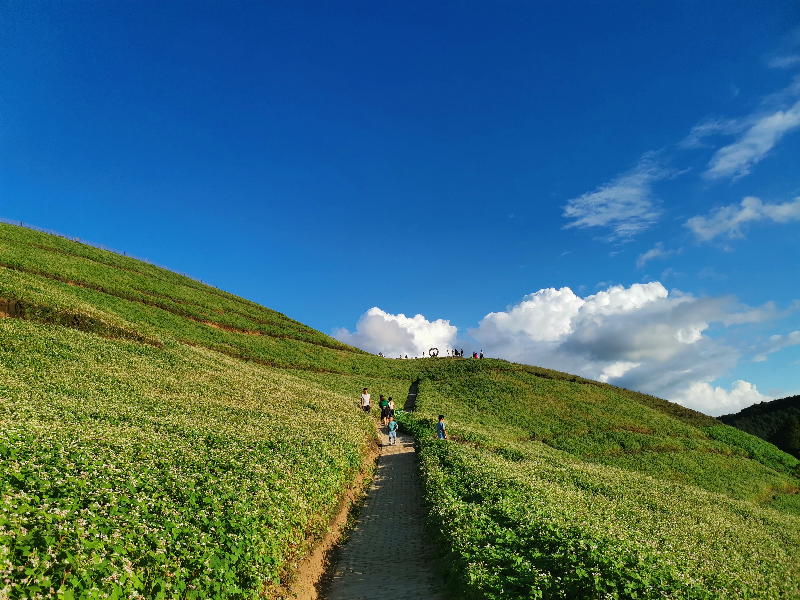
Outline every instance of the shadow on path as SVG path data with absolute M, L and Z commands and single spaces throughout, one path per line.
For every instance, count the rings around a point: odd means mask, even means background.
M 415 411 L 416 407 L 417 392 L 419 385 L 419 380 L 412 382 L 406 400 L 403 407 L 404 412 L 411 412 Z

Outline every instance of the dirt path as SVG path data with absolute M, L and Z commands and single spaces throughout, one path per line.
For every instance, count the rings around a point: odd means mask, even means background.
M 416 454 L 411 436 L 399 434 L 397 446 L 389 446 L 387 434 L 381 429 L 382 449 L 375 477 L 358 521 L 343 549 L 327 596 L 328 600 L 439 600 L 443 599 L 433 567 L 433 556 L 424 534 L 424 508 Z

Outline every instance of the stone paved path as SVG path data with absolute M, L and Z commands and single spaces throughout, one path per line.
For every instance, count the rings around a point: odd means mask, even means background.
M 388 446 L 388 436 L 381 429 L 382 449 L 374 481 L 358 521 L 342 551 L 327 598 L 333 600 L 443 600 L 434 570 L 431 550 L 424 537 L 424 508 L 416 455 L 411 437 L 399 433 L 396 446 Z

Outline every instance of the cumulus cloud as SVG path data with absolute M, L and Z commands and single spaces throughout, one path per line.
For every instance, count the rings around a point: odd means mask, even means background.
M 618 361 L 604 368 L 599 378 L 599 381 L 607 383 L 611 378 L 619 378 L 632 369 L 638 367 L 641 363 L 622 361 Z
M 761 161 L 786 133 L 800 126 L 800 100 L 787 110 L 779 110 L 756 120 L 735 142 L 719 149 L 710 160 L 705 176 L 711 179 L 730 177 L 737 179 L 749 174 L 752 166 Z
M 628 238 L 647 229 L 656 222 L 661 212 L 657 207 L 657 201 L 652 192 L 653 183 L 675 175 L 674 171 L 668 169 L 655 158 L 655 153 L 647 153 L 635 167 L 593 191 L 568 201 L 564 208 L 563 216 L 571 221 L 564 228 L 578 228 L 603 227 L 611 230 L 610 239 Z
M 770 221 L 781 223 L 800 220 L 800 196 L 791 201 L 781 204 L 764 203 L 758 198 L 750 196 L 745 198 L 740 205 L 730 205 L 718 209 L 708 217 L 702 216 L 696 216 L 689 219 L 684 225 L 691 230 L 699 241 L 710 241 L 721 235 L 726 235 L 730 238 L 743 238 L 743 233 L 742 229 L 745 224 L 760 221 Z
M 361 316 L 356 325 L 356 331 L 352 333 L 344 328 L 334 330 L 333 337 L 343 342 L 373 353 L 381 352 L 390 357 L 402 355 L 419 356 L 433 347 L 443 349 L 453 347 L 458 330 L 446 320 L 429 321 L 422 315 L 418 314 L 411 319 L 403 314 L 393 315 L 374 306 Z
M 673 399 L 680 404 L 705 407 L 705 412 L 717 415 L 734 413 L 746 407 L 756 403 L 771 400 L 771 398 L 760 393 L 754 384 L 739 379 L 732 384 L 730 391 L 718 386 L 714 387 L 706 382 L 695 382 Z
M 653 248 L 642 254 L 641 253 L 637 259 L 637 267 L 642 268 L 649 261 L 656 258 L 665 258 L 681 252 L 681 250 L 665 250 L 662 242 L 657 242 Z
M 761 348 L 759 353 L 753 359 L 754 362 L 762 362 L 767 360 L 767 355 L 778 351 L 784 348 L 800 344 L 800 331 L 795 331 L 785 336 L 777 335 L 771 336 L 766 344 Z
M 540 289 L 502 311 L 488 313 L 468 334 L 488 355 L 578 374 L 593 379 L 652 394 L 710 414 L 731 412 L 766 398 L 750 383 L 737 380 L 729 390 L 711 384 L 735 367 L 745 351 L 728 343 L 719 335 L 727 328 L 747 323 L 768 321 L 782 315 L 771 302 L 759 307 L 744 306 L 731 297 L 698 297 L 675 290 L 668 291 L 659 281 L 625 287 L 617 285 L 582 298 L 567 287 Z M 362 315 L 352 333 L 345 329 L 334 330 L 334 338 L 372 352 L 383 352 L 388 356 L 417 356 L 432 347 L 443 349 L 456 345 L 458 330 L 446 320 L 430 321 L 420 314 L 410 318 L 402 314 L 394 315 L 375 307 Z M 773 337 L 757 351 L 764 355 L 800 342 L 800 331 Z
M 741 355 L 739 350 L 710 335 L 708 330 L 716 323 L 725 327 L 746 322 L 763 321 L 777 315 L 773 305 L 755 308 L 740 305 L 731 298 L 699 298 L 677 291 L 669 292 L 659 281 L 627 287 L 616 286 L 581 299 L 568 288 L 539 290 L 503 311 L 490 313 L 469 334 L 493 356 L 579 374 L 591 378 L 642 391 L 682 403 L 696 409 L 717 414 L 731 405 L 729 400 L 722 402 L 720 392 L 708 395 L 705 387 L 735 366 Z M 735 396 L 743 402 L 750 397 L 734 390 Z

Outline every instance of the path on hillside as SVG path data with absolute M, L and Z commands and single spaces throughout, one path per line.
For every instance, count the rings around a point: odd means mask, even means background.
M 424 525 L 425 512 L 416 454 L 411 436 L 398 433 L 398 443 L 393 446 L 388 446 L 388 436 L 383 429 L 379 431 L 382 447 L 374 480 L 356 525 L 344 546 L 327 596 L 327 600 L 442 600 L 442 596 L 434 570 L 432 550 L 425 538 Z
M 406 400 L 402 409 L 406 412 L 412 412 L 416 410 L 416 403 L 417 395 L 419 384 L 419 380 L 412 382 Z

